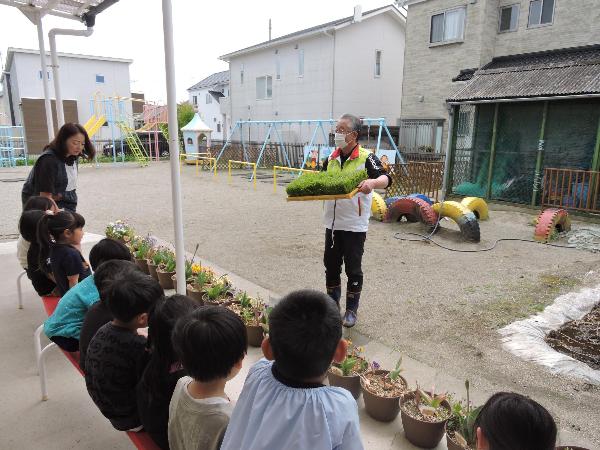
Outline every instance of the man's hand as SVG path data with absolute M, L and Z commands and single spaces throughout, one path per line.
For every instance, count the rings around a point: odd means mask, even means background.
M 361 193 L 367 194 L 371 193 L 374 188 L 374 181 L 376 180 L 368 179 L 367 180 L 363 180 L 358 186 L 358 188 Z

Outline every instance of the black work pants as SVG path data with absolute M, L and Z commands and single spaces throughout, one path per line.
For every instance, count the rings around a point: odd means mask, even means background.
M 360 293 L 363 285 L 362 259 L 366 237 L 366 232 L 356 232 L 337 230 L 326 229 L 325 239 L 324 262 L 326 273 L 326 285 L 328 288 L 341 286 L 341 278 L 342 264 L 344 264 L 345 270 L 347 277 L 347 293 Z

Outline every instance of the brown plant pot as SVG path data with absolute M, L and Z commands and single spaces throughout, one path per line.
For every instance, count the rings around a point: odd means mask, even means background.
M 204 293 L 203 291 L 194 289 L 189 283 L 186 287 L 186 295 L 200 304 L 200 305 L 204 305 L 203 297 Z
M 151 260 L 147 260 L 147 265 L 149 274 L 156 280 L 158 281 L 157 268 L 157 266 L 153 264 Z
M 360 380 L 366 412 L 373 418 L 379 421 L 386 422 L 391 422 L 396 418 L 400 410 L 399 403 L 401 396 L 389 397 L 381 397 L 371 392 L 366 388 L 362 379 Z M 383 375 L 389 373 L 387 370 L 376 370 L 374 374 Z M 400 378 L 406 386 L 409 386 L 407 382 L 401 375 Z
M 465 447 L 461 446 L 459 443 L 454 440 L 454 438 L 450 436 L 449 432 L 448 427 L 447 428 L 448 423 L 447 421 L 444 425 L 444 431 L 446 435 L 446 439 L 447 447 L 448 450 L 465 450 Z
M 211 300 L 205 292 L 202 296 L 202 298 L 204 305 L 221 306 L 226 306 L 232 303 L 231 298 L 232 297 L 228 297 L 220 298 L 216 300 Z
M 150 274 L 147 261 L 146 259 L 140 259 L 136 258 L 135 261 L 138 266 L 144 273 L 149 274 Z
M 334 386 L 341 387 L 349 391 L 355 399 L 359 398 L 361 391 L 361 383 L 360 376 L 356 375 L 345 376 L 336 374 L 329 370 L 327 374 L 328 380 L 330 386 Z
M 246 325 L 247 336 L 248 340 L 248 344 L 253 347 L 260 347 L 262 343 L 263 339 L 263 328 L 260 326 L 250 325 Z
M 435 422 L 427 422 L 414 418 L 408 414 L 402 409 L 402 405 L 408 400 L 414 398 L 414 391 L 403 395 L 400 399 L 400 413 L 405 435 L 408 441 L 417 447 L 428 448 L 435 448 L 443 438 L 444 434 L 446 420 Z M 450 410 L 450 406 L 447 401 L 443 401 L 442 406 Z
M 162 288 L 165 289 L 174 289 L 175 286 L 172 278 L 175 273 L 176 272 L 165 272 L 159 269 L 155 269 L 158 277 L 158 281 Z

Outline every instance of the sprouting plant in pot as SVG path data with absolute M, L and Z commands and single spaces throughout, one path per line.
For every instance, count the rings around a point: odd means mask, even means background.
M 457 444 L 461 449 L 475 449 L 476 443 L 476 438 L 475 421 L 481 409 L 481 406 L 473 408 L 470 401 L 470 387 L 469 380 L 465 380 L 466 396 L 466 406 L 460 401 L 452 403 L 452 414 L 446 426 L 447 430 L 448 439 L 452 440 L 453 444 Z M 452 445 L 449 442 L 448 447 Z
M 176 267 L 176 262 L 175 253 L 169 250 L 165 250 L 162 259 L 158 265 L 158 270 L 162 272 L 167 273 L 174 274 Z
M 199 244 L 196 244 L 195 250 L 193 254 L 191 259 L 186 259 L 185 262 L 185 277 L 186 281 L 191 279 L 191 278 L 194 273 L 194 267 L 197 271 L 201 270 L 201 264 L 195 263 L 194 262 L 195 257 L 199 247 Z
M 160 247 L 162 248 L 154 249 L 156 250 L 152 253 L 151 260 L 153 265 L 158 267 L 162 263 L 166 256 L 167 250 L 167 249 Z
M 421 415 L 425 418 L 431 418 L 432 420 L 439 421 L 446 420 L 450 415 L 449 409 L 445 406 L 444 402 L 448 397 L 446 393 L 440 394 L 435 394 L 434 387 L 432 387 L 431 394 L 429 394 L 421 389 L 417 385 L 417 389 L 415 392 L 414 400 Z
M 381 369 L 379 364 L 375 361 L 371 362 L 369 369 L 363 374 L 361 374 L 360 379 L 366 411 L 372 417 L 377 420 L 387 422 L 394 420 L 400 411 L 399 404 L 399 400 L 406 391 L 407 385 L 407 381 L 399 374 L 402 370 L 401 365 L 402 360 L 400 358 L 395 367 L 392 377 L 390 379 L 390 372 Z
M 268 334 L 269 332 L 269 316 L 274 307 L 269 306 L 266 306 L 262 314 L 260 326 L 263 328 L 263 333 Z
M 228 285 L 220 281 L 211 286 L 206 292 L 206 295 L 209 301 L 214 303 L 218 303 L 220 299 L 222 299 L 228 291 L 229 287 Z
M 134 229 L 126 222 L 122 220 L 117 220 L 108 224 L 105 230 L 105 235 L 109 238 L 123 241 L 127 243 L 131 241 L 135 235 Z
M 148 237 L 137 240 L 135 243 L 134 257 L 139 260 L 142 260 L 147 258 L 152 246 L 151 238 Z
M 364 355 L 364 348 L 360 346 L 354 346 L 351 340 L 347 339 L 348 349 L 345 359 L 341 363 L 337 364 L 335 363 L 331 366 L 330 371 L 339 376 L 358 376 L 368 370 L 369 364 Z

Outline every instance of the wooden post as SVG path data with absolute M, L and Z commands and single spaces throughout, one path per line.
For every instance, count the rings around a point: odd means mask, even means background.
M 447 180 L 446 192 L 443 193 L 446 198 L 448 191 L 452 193 L 453 179 L 453 174 L 455 162 L 456 152 L 456 148 L 457 136 L 459 125 L 459 116 L 460 106 L 453 106 L 453 113 L 454 119 L 452 123 L 453 128 L 451 132 L 451 141 L 448 153 L 445 158 L 450 158 L 449 163 L 448 169 Z
M 541 172 L 542 168 L 543 156 L 545 148 L 545 131 L 547 119 L 548 109 L 548 101 L 544 101 L 542 119 L 538 143 L 536 166 L 534 176 L 532 197 L 531 202 L 531 206 L 536 206 L 538 194 L 539 192 L 542 179 L 542 174 Z
M 496 147 L 497 136 L 498 116 L 500 103 L 496 103 L 495 106 L 493 123 L 492 140 L 491 144 L 489 164 L 488 169 L 488 176 L 486 194 L 486 199 L 490 199 L 492 192 L 492 184 L 493 168 L 495 159 Z

